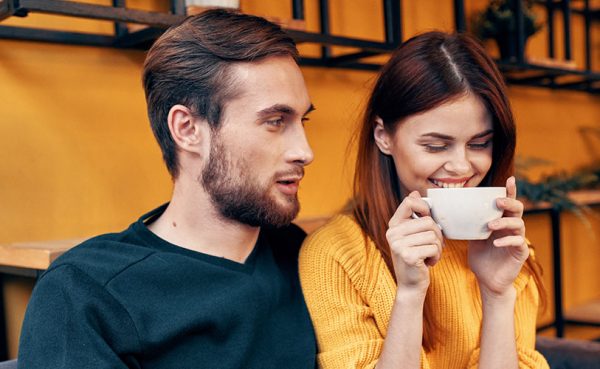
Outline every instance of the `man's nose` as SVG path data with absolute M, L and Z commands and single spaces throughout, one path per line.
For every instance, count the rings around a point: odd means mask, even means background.
M 314 155 L 312 150 L 308 142 L 304 128 L 301 124 L 294 131 L 294 133 L 291 138 L 291 141 L 287 155 L 288 161 L 298 163 L 304 166 L 309 164 L 314 160 Z

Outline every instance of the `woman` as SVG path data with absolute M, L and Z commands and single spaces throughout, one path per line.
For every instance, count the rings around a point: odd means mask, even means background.
M 306 240 L 300 255 L 300 274 L 304 293 L 317 335 L 320 368 L 502 368 L 548 368 L 546 361 L 535 349 L 535 324 L 541 287 L 540 274 L 526 241 L 522 203 L 517 200 L 515 180 L 512 174 L 515 146 L 515 126 L 502 78 L 494 63 L 477 42 L 467 36 L 430 32 L 412 38 L 395 51 L 379 76 L 367 106 L 358 139 L 358 155 L 355 173 L 354 199 L 349 211 L 336 217 Z M 497 206 L 503 210 L 503 217 L 487 225 L 493 232 L 489 239 L 480 241 L 445 240 L 440 229 L 431 218 L 427 203 L 421 198 L 429 187 L 507 186 L 507 197 L 498 199 Z M 415 213 L 422 215 L 417 220 L 411 216 Z

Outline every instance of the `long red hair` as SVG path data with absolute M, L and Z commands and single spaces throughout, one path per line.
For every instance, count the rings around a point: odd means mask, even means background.
M 375 118 L 381 118 L 387 131 L 393 133 L 395 129 L 405 118 L 434 108 L 453 99 L 468 93 L 478 96 L 484 103 L 493 118 L 493 142 L 492 165 L 481 186 L 504 186 L 508 177 L 513 173 L 516 142 L 516 130 L 503 79 L 494 62 L 476 40 L 466 34 L 448 34 L 440 32 L 428 32 L 409 39 L 396 50 L 382 69 L 376 82 L 366 108 L 362 123 L 357 134 L 358 149 L 354 180 L 354 200 L 351 206 L 351 212 L 365 235 L 371 239 L 381 253 L 390 271 L 394 274 L 391 252 L 386 237 L 387 225 L 405 195 L 401 193 L 398 177 L 392 157 L 381 153 L 374 140 Z M 429 352 L 438 342 L 437 330 L 442 326 L 437 322 L 427 296 L 424 309 L 423 346 Z M 545 305 L 545 295 L 542 283 L 540 268 L 531 257 L 524 266 L 530 270 L 540 291 L 541 302 Z

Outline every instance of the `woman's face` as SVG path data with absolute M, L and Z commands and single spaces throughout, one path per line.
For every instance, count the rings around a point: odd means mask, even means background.
M 481 100 L 472 94 L 466 94 L 423 113 L 411 116 L 398 123 L 394 133 L 387 132 L 379 120 L 374 133 L 377 145 L 382 152 L 393 157 L 403 197 L 416 189 L 424 197 L 428 188 L 446 187 L 474 187 L 479 185 L 490 169 L 492 162 L 492 153 L 493 131 L 492 117 Z

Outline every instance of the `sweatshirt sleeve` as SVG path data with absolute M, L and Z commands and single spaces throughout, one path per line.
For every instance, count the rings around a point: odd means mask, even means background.
M 344 369 L 351 368 L 370 369 L 375 368 L 383 347 L 386 327 L 379 327 L 375 320 L 373 311 L 360 291 L 363 282 L 359 274 L 361 256 L 356 255 L 352 256 L 339 250 L 327 237 L 316 236 L 306 240 L 300 253 L 299 265 L 302 288 L 315 330 L 318 346 L 317 361 L 321 369 Z M 422 368 L 429 369 L 425 356 L 422 350 Z
M 515 280 L 514 285 L 518 293 L 515 308 L 515 330 L 518 360 L 520 369 L 549 369 L 549 366 L 542 354 L 535 350 L 536 330 L 536 323 L 539 300 L 538 291 L 535 281 L 529 272 L 525 268 Z M 472 369 L 477 369 L 479 360 L 480 351 L 478 347 L 472 354 L 467 368 Z
M 139 351 L 139 340 L 133 322 L 122 305 L 99 284 L 77 268 L 67 265 L 61 265 L 45 273 L 37 283 L 28 305 L 22 329 L 19 348 L 18 362 L 19 368 L 36 369 L 48 368 L 65 369 L 95 368 L 97 369 L 138 367 L 134 364 L 133 353 Z

